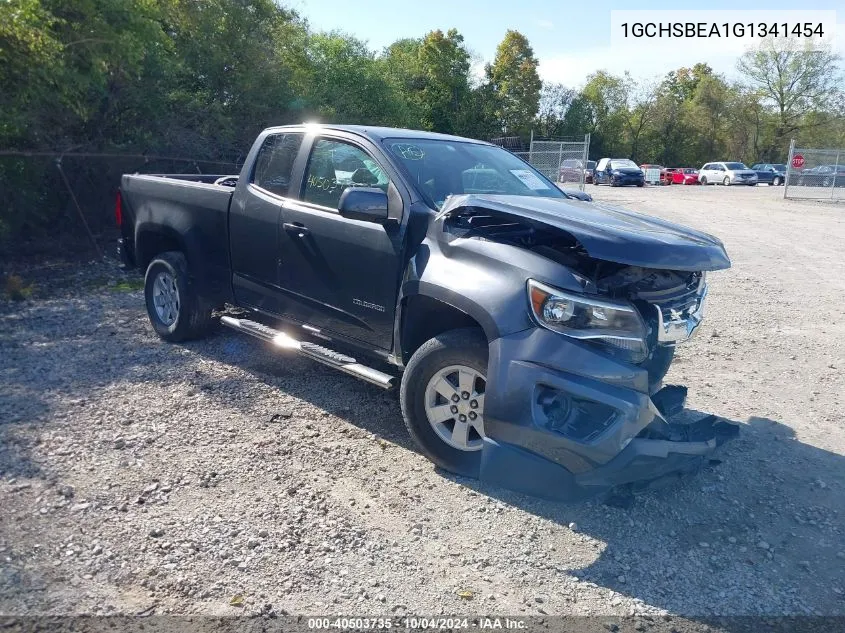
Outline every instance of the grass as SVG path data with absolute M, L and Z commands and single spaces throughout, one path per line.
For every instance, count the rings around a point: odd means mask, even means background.
M 27 284 L 19 275 L 7 275 L 4 281 L 4 291 L 7 297 L 14 301 L 23 301 L 31 297 L 35 288 L 32 284 Z
M 125 279 L 120 281 L 112 287 L 113 290 L 119 292 L 131 292 L 139 290 L 144 287 L 144 280 L 141 278 L 132 278 L 130 279 Z

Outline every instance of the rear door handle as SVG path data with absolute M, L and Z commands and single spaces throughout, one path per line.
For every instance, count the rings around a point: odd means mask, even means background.
M 283 223 L 284 230 L 290 233 L 294 233 L 301 238 L 307 236 L 310 232 L 308 228 L 301 224 L 297 223 Z

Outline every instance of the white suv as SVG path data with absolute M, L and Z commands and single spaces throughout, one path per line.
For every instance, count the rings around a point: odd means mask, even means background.
M 738 162 L 714 162 L 705 164 L 699 171 L 698 179 L 702 185 L 711 184 L 722 184 L 726 186 L 734 184 L 743 184 L 751 186 L 756 186 L 758 179 L 756 172 L 750 169 L 742 163 Z

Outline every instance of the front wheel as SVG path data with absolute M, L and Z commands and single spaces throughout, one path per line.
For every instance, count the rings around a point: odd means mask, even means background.
M 161 338 L 170 342 L 176 342 L 204 337 L 210 330 L 212 321 L 212 307 L 199 296 L 190 280 L 187 260 L 182 252 L 172 251 L 160 254 L 150 262 L 145 277 L 145 300 L 149 318 L 154 329 Z
M 730 186 L 731 184 L 730 177 L 726 176 L 723 181 L 723 185 L 726 186 Z
M 700 180 L 701 185 L 705 185 L 705 187 L 708 183 L 707 184 L 707 179 L 706 177 L 702 177 Z
M 488 345 L 483 333 L 475 327 L 448 331 L 429 340 L 413 354 L 402 376 L 400 395 L 402 414 L 409 433 L 426 456 L 433 462 L 444 469 L 463 476 L 478 477 L 484 436 L 484 405 L 488 358 Z

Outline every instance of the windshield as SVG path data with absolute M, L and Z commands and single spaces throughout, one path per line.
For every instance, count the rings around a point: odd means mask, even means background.
M 434 139 L 397 139 L 384 140 L 386 148 L 398 161 L 429 203 L 440 209 L 448 196 L 456 194 L 487 194 L 532 196 L 562 199 L 566 197 L 553 183 L 535 169 L 506 150 L 499 147 L 477 143 Z
M 587 169 L 595 169 L 596 165 L 596 161 L 589 160 L 591 161 L 587 161 Z
M 697 173 L 697 170 L 693 168 L 685 168 L 684 170 L 683 168 L 683 173 L 688 174 L 693 174 Z
M 777 171 L 786 171 L 786 165 L 784 164 L 773 164 L 772 167 Z
M 632 161 L 628 159 L 614 159 L 610 161 L 611 169 L 616 169 L 631 168 L 638 169 L 638 166 Z
M 730 162 L 724 164 L 728 170 L 746 170 L 748 169 L 745 164 L 737 162 Z

